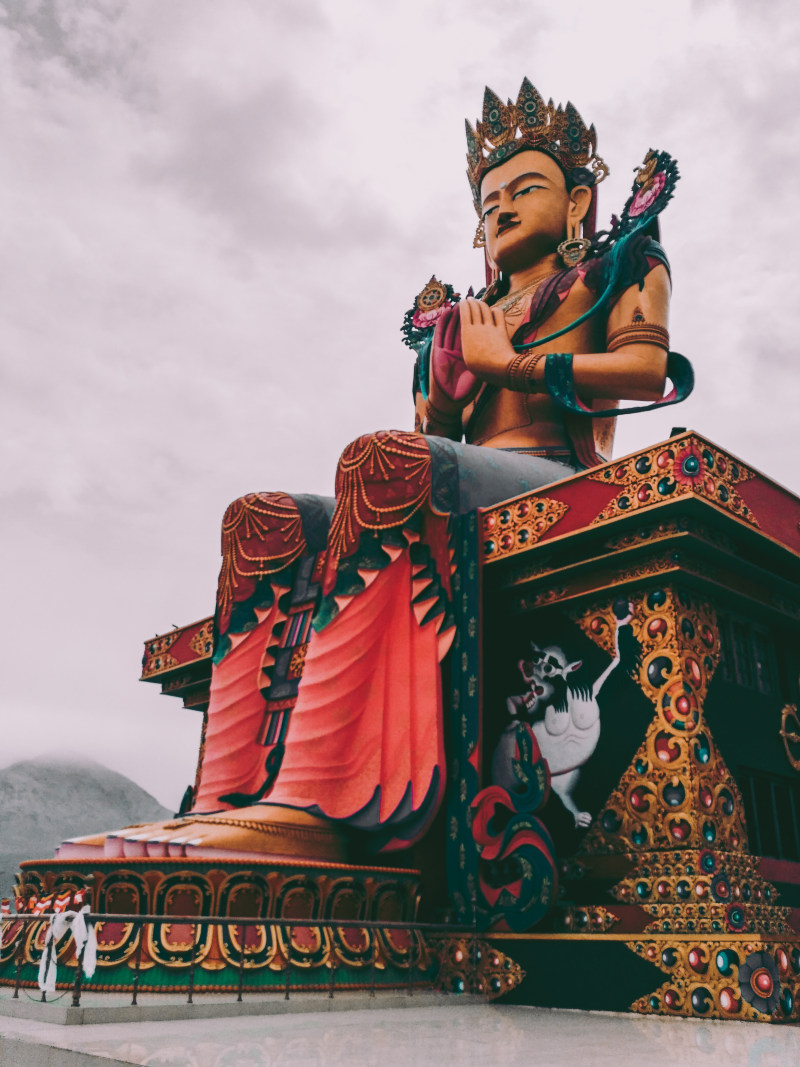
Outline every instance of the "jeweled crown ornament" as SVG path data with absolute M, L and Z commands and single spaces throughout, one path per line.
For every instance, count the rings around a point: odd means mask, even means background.
M 556 107 L 551 99 L 547 104 L 526 77 L 522 83 L 516 104 L 509 99 L 505 105 L 491 89 L 485 88 L 482 121 L 477 121 L 474 130 L 466 120 L 468 177 L 477 214 L 481 217 L 480 184 L 485 173 L 524 149 L 544 151 L 557 161 L 565 172 L 571 185 L 595 185 L 604 179 L 610 171 L 596 151 L 596 133 L 594 125 L 587 129 L 579 113 L 571 103 Z

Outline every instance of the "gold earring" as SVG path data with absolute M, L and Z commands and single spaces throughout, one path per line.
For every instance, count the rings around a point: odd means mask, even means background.
M 569 221 L 567 238 L 558 245 L 557 250 L 566 268 L 576 267 L 585 257 L 592 243 L 587 239 L 580 237 L 580 221 Z
M 484 248 L 486 243 L 485 232 L 485 221 L 482 216 L 479 222 L 473 241 L 473 248 Z

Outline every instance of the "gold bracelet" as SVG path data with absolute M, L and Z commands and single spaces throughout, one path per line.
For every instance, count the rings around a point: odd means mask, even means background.
M 606 350 L 612 352 L 625 345 L 638 343 L 656 345 L 669 351 L 669 332 L 657 323 L 637 322 L 627 326 L 623 327 L 613 332 L 607 339 Z
M 545 353 L 540 352 L 530 357 L 525 369 L 525 379 L 526 391 L 529 393 L 539 392 L 544 390 L 544 383 L 539 383 L 534 380 L 534 373 L 539 362 L 545 357 Z
M 518 354 L 508 369 L 506 379 L 508 388 L 518 392 L 530 393 L 540 391 L 540 383 L 534 381 L 533 376 L 537 365 L 546 353 L 537 353 L 529 356 L 525 351 Z
M 511 363 L 508 365 L 506 373 L 506 387 L 513 390 L 520 388 L 515 383 L 520 372 L 521 365 L 526 358 L 526 352 L 524 351 L 517 353 Z

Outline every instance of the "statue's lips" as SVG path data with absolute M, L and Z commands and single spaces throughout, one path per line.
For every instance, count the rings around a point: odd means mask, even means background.
M 498 226 L 497 235 L 500 236 L 506 232 L 513 229 L 520 225 L 520 221 L 511 221 Z

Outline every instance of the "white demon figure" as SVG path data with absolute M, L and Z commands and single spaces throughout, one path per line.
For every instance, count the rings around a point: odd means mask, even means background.
M 518 784 L 512 765 L 515 749 L 515 719 L 529 721 L 551 773 L 551 787 L 574 818 L 576 828 L 587 828 L 593 819 L 589 812 L 579 810 L 573 798 L 582 768 L 595 751 L 601 731 L 598 695 L 611 674 L 624 661 L 620 649 L 620 630 L 625 626 L 624 655 L 626 670 L 636 663 L 639 647 L 629 627 L 632 609 L 626 600 L 613 605 L 616 618 L 615 656 L 591 686 L 576 686 L 568 683 L 568 678 L 582 666 L 582 660 L 569 661 L 562 648 L 556 645 L 541 647 L 531 641 L 531 658 L 519 661 L 518 667 L 528 688 L 523 694 L 508 697 L 506 704 L 511 721 L 498 742 L 492 761 L 492 781 L 510 791 Z

